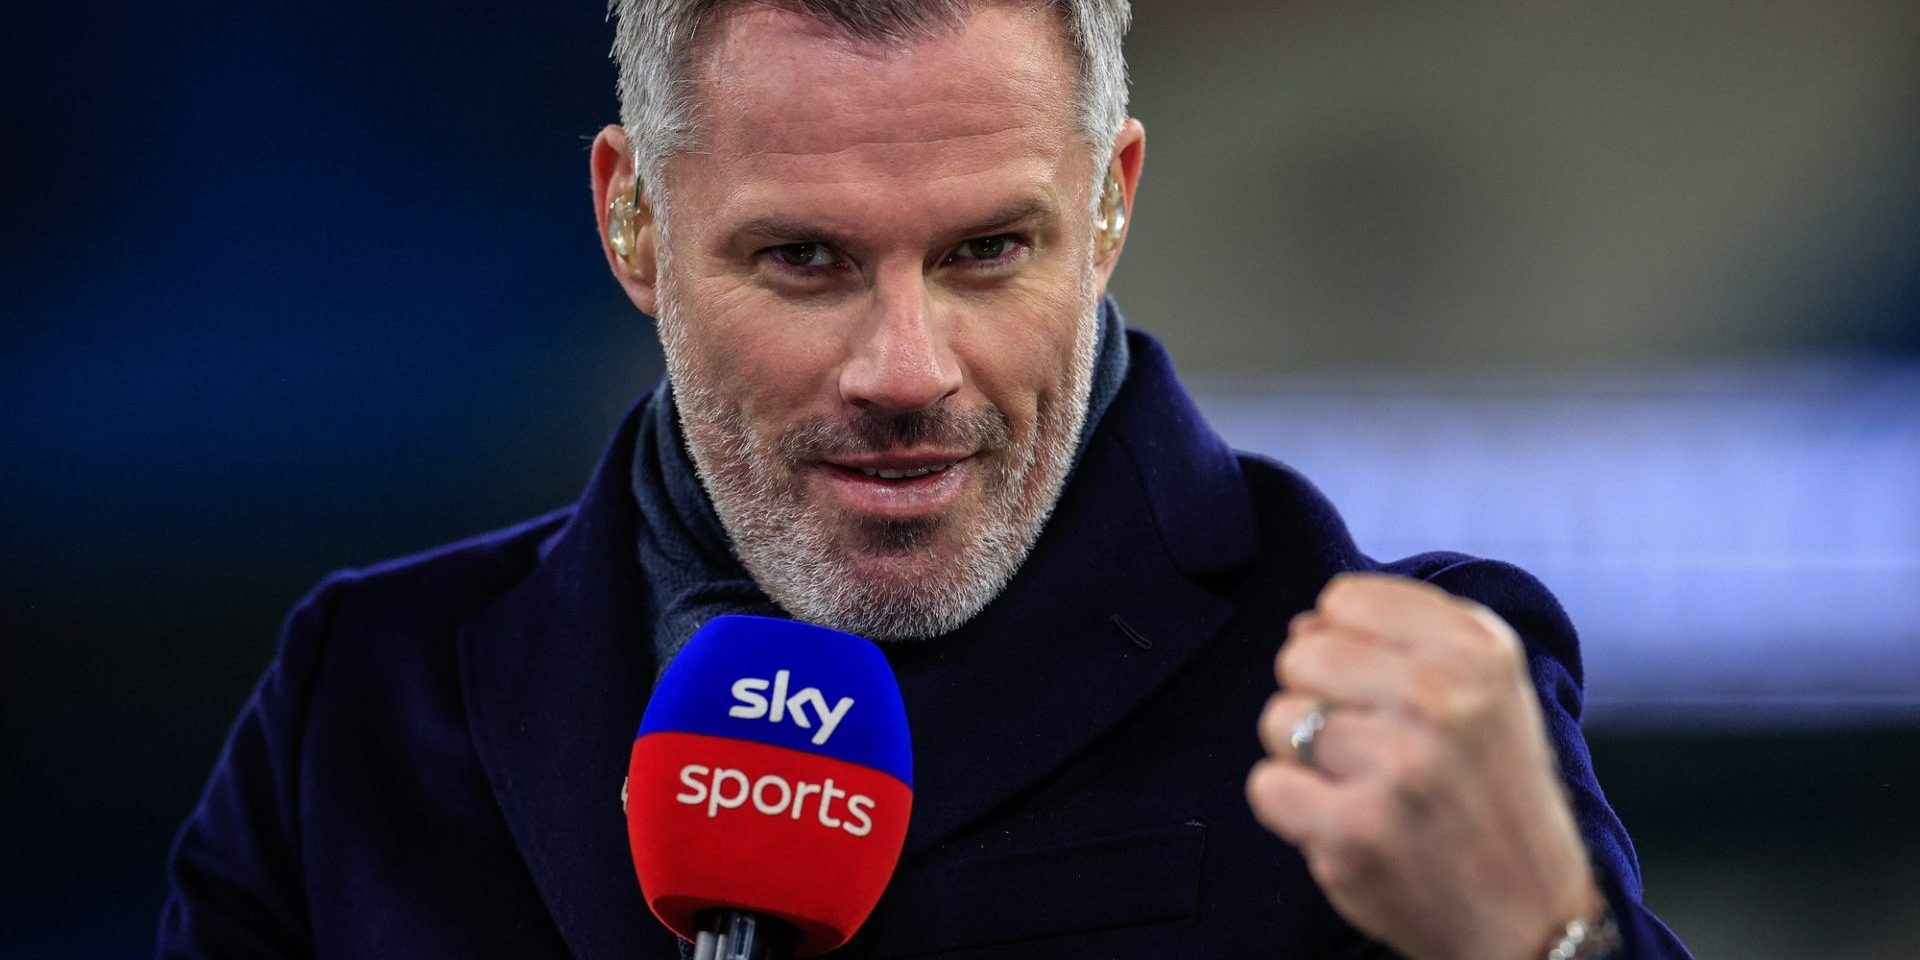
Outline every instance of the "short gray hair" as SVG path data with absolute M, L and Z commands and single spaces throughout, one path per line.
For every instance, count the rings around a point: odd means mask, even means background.
M 666 162 L 694 137 L 691 66 L 701 31 L 721 13 L 748 0 L 609 0 L 609 15 L 617 20 L 612 56 L 619 66 L 618 88 L 622 121 L 632 150 L 635 170 L 656 194 L 662 188 L 658 178 Z M 1127 116 L 1127 74 L 1121 43 L 1132 19 L 1129 0 L 1028 0 L 1053 9 L 1060 17 L 1078 66 L 1077 93 L 1081 132 L 1099 165 Z M 960 25 L 976 6 L 1015 0 L 771 0 L 771 5 L 790 9 L 842 29 L 855 38 L 880 43 L 902 43 Z

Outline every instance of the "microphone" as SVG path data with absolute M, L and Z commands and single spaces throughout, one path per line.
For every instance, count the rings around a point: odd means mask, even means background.
M 870 915 L 898 863 L 911 811 L 911 748 L 903 700 L 884 654 L 865 638 L 809 624 L 757 616 L 728 615 L 713 619 L 696 632 L 656 685 L 631 751 L 626 798 L 628 835 L 640 888 L 650 909 L 671 931 L 695 943 L 697 957 L 812 957 L 844 944 Z

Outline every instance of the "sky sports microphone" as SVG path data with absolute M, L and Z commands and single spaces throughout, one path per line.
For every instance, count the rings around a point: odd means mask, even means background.
M 765 617 L 728 615 L 707 622 L 674 659 L 652 694 L 631 752 L 626 807 L 629 840 L 642 893 L 654 914 L 674 932 L 695 943 L 696 957 L 811 957 L 844 944 L 869 916 L 890 879 L 903 846 L 911 808 L 911 748 L 902 695 L 882 652 L 867 639 L 814 625 Z

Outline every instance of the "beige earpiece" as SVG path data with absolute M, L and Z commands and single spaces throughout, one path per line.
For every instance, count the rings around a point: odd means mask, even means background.
M 607 234 L 609 244 L 618 258 L 624 262 L 628 260 L 632 251 L 635 231 L 634 224 L 637 211 L 635 200 L 630 196 L 622 194 L 609 202 L 607 212 Z
M 1102 256 L 1109 254 L 1119 246 L 1127 220 L 1123 186 L 1118 176 L 1109 172 L 1100 201 L 1098 218 L 1096 223 L 1097 237 L 1097 253 Z

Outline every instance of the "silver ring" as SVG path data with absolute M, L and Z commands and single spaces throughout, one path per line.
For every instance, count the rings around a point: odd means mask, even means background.
M 1317 737 L 1326 727 L 1327 714 L 1332 708 L 1331 704 L 1324 702 L 1318 704 L 1292 726 L 1289 742 L 1299 763 L 1308 767 L 1314 767 L 1315 746 Z

